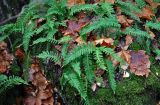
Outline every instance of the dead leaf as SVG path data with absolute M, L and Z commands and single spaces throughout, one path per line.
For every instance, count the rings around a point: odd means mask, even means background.
M 24 88 L 26 88 L 25 91 L 24 105 L 53 105 L 54 101 L 53 96 L 53 91 L 49 81 L 48 82 L 43 72 L 40 67 L 39 61 L 36 57 L 35 59 L 34 57 L 33 62 L 31 65 L 31 69 L 29 71 L 29 75 L 30 79 L 28 80 L 33 84 Z
M 142 10 L 142 12 L 136 15 L 139 17 L 147 20 L 151 20 L 153 15 L 154 17 L 155 15 L 151 9 L 147 6 L 145 6 Z
M 9 71 L 10 65 L 11 65 L 14 58 L 12 54 L 9 54 L 7 49 L 7 45 L 4 41 L 0 41 L 0 73 L 4 73 Z
M 25 56 L 25 55 L 24 51 L 20 48 L 16 48 L 15 55 L 19 60 L 21 64 L 22 63 L 23 63 Z
M 154 9 L 158 7 L 159 5 L 160 7 L 160 3 L 153 2 L 155 1 L 153 0 L 144 0 Z
M 99 45 L 103 46 L 110 47 L 113 45 L 114 40 L 112 38 L 108 38 L 102 37 L 102 38 L 94 41 L 95 45 L 101 44 Z
M 78 43 L 78 45 L 83 44 L 85 43 L 83 39 L 79 36 L 79 37 L 74 40 Z
M 70 7 L 71 7 L 78 4 L 85 4 L 85 1 L 83 0 L 67 0 L 67 6 Z
M 150 65 L 149 56 L 145 54 L 145 51 L 141 50 L 137 51 L 139 52 L 131 51 L 130 52 L 131 58 L 131 62 L 129 66 L 130 67 L 130 71 L 136 75 L 140 76 L 144 76 L 144 74 L 147 78 L 148 77 L 150 70 L 149 71 Z
M 121 24 L 122 28 L 125 28 L 131 26 L 131 25 L 133 22 L 133 20 L 131 19 L 129 19 L 123 15 L 118 15 L 117 18 L 119 23 Z
M 115 2 L 115 0 L 106 0 L 106 2 L 108 2 L 112 4 L 116 3 Z
M 67 29 L 65 29 L 61 32 L 65 35 L 64 36 L 68 35 L 73 36 L 78 36 L 78 32 L 85 26 L 89 23 L 89 20 L 85 18 L 81 19 L 77 20 L 79 21 L 73 20 L 68 20 L 67 23 Z
M 125 46 L 122 48 L 125 50 L 127 50 L 129 46 L 133 41 L 133 37 L 129 35 L 128 34 L 125 38 L 126 42 L 125 41 Z
M 149 33 L 151 37 L 151 39 L 154 39 L 156 35 L 151 31 L 149 31 Z

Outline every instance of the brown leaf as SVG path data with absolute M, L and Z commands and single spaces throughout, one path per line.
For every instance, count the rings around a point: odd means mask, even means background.
M 106 0 L 106 2 L 108 2 L 112 4 L 116 3 L 115 2 L 115 0 Z
M 101 44 L 99 45 L 103 46 L 110 47 L 113 45 L 114 40 L 111 38 L 102 37 L 102 38 L 94 41 L 95 45 Z
M 136 15 L 139 17 L 147 20 L 151 20 L 153 15 L 154 17 L 155 15 L 151 9 L 149 7 L 145 6 L 142 10 L 142 12 Z
M 78 4 L 85 4 L 85 0 L 67 0 L 68 7 L 71 7 Z
M 123 15 L 118 15 L 117 18 L 118 18 L 118 22 L 121 24 L 122 28 L 125 28 L 131 26 L 131 25 L 133 22 L 134 21 L 130 19 L 126 19 L 128 18 Z
M 144 76 L 145 74 L 146 78 L 149 74 L 150 70 L 149 71 L 150 65 L 149 56 L 145 54 L 145 51 L 141 50 L 137 51 L 139 52 L 132 51 L 130 52 L 131 56 L 131 62 L 129 66 L 130 67 L 130 71 L 136 75 L 140 76 Z
M 20 48 L 16 48 L 15 55 L 19 60 L 21 64 L 22 63 L 23 63 L 25 56 L 25 55 L 24 51 Z
M 74 40 L 78 43 L 78 45 L 83 44 L 85 43 L 83 39 L 79 36 L 79 37 Z
M 66 29 L 61 32 L 65 35 L 63 36 L 69 35 L 74 36 L 78 36 L 78 32 L 85 26 L 89 23 L 89 20 L 85 18 L 81 19 L 77 20 L 79 21 L 72 20 L 68 20 L 67 23 L 67 29 Z
M 144 0 L 154 9 L 158 7 L 159 5 L 160 7 L 160 3 L 153 2 L 155 1 L 153 0 Z
M 26 98 L 25 96 L 24 100 L 24 105 L 53 105 L 54 102 L 53 97 L 53 92 L 52 87 L 49 82 L 46 78 L 40 67 L 40 66 L 39 62 L 37 58 L 35 58 L 34 57 L 33 62 L 31 65 L 31 69 L 29 70 L 29 74 L 30 80 L 32 84 L 31 86 L 26 87 L 25 91 L 26 95 L 25 93 Z
M 7 48 L 7 44 L 5 42 L 1 41 L 0 42 L 0 73 L 4 73 L 9 71 L 10 66 L 14 58 L 13 55 L 8 53 Z
M 151 31 L 149 31 L 149 33 L 151 37 L 151 39 L 154 39 L 156 35 Z
M 125 45 L 123 48 L 125 50 L 127 50 L 129 46 L 133 41 L 133 37 L 129 35 L 127 35 L 125 39 L 126 40 Z

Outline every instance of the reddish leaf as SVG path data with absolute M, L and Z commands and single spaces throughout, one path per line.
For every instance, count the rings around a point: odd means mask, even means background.
M 1 41 L 0 42 L 0 73 L 4 73 L 8 71 L 10 67 L 10 65 L 12 62 L 14 57 L 13 56 L 13 55 L 8 53 L 7 48 L 7 44 L 5 42 Z
M 116 3 L 115 2 L 115 0 L 105 0 L 108 2 L 112 4 Z
M 130 52 L 131 56 L 131 62 L 129 66 L 130 67 L 130 71 L 136 75 L 140 76 L 144 76 L 145 74 L 146 78 L 149 74 L 150 70 L 149 71 L 150 65 L 149 56 L 145 54 L 145 51 L 141 50 L 137 51 L 139 52 L 132 51 Z
M 153 15 L 154 17 L 155 15 L 151 9 L 149 7 L 145 6 L 142 10 L 142 12 L 136 15 L 139 17 L 147 20 L 151 20 Z

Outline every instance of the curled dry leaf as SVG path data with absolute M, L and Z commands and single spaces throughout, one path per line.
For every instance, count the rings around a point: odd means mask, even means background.
M 142 12 L 136 15 L 139 17 L 147 20 L 151 20 L 153 15 L 154 17 L 155 15 L 151 9 L 147 6 L 145 6 L 142 10 Z
M 102 37 L 102 38 L 94 41 L 95 45 L 101 44 L 99 45 L 103 46 L 110 47 L 113 45 L 114 40 L 112 38 L 108 38 Z
M 145 74 L 146 78 L 149 74 L 150 70 L 149 71 L 150 65 L 149 56 L 145 54 L 145 51 L 141 50 L 137 51 L 139 52 L 131 51 L 130 52 L 131 58 L 131 62 L 129 66 L 130 67 L 130 71 L 136 75 L 140 76 L 144 76 Z
M 53 97 L 53 91 L 51 86 L 49 82 L 46 78 L 39 65 L 40 65 L 38 60 L 35 58 L 33 63 L 31 64 L 31 68 L 29 72 L 29 78 L 30 78 L 29 80 L 32 84 L 32 86 L 25 87 L 25 92 L 24 105 L 53 105 L 54 102 Z
M 131 25 L 133 22 L 133 20 L 131 19 L 126 19 L 128 18 L 123 15 L 118 15 L 117 18 L 119 23 L 121 24 L 122 28 L 125 28 L 131 26 Z
M 156 35 L 151 31 L 149 31 L 149 33 L 151 37 L 151 39 L 154 39 Z
M 128 34 L 125 38 L 126 42 L 125 41 L 125 46 L 122 48 L 125 50 L 127 50 L 129 46 L 133 41 L 133 37 L 129 35 Z
M 7 44 L 5 42 L 1 41 L 0 42 L 0 73 L 4 73 L 8 71 L 12 62 L 14 58 L 13 55 L 8 53 L 7 48 Z

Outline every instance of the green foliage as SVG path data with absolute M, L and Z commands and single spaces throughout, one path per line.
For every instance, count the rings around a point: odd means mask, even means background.
M 157 23 L 150 21 L 148 22 L 146 22 L 145 26 L 149 27 L 149 28 L 158 30 L 159 32 L 160 28 L 160 23 L 157 22 Z
M 134 4 L 130 1 L 116 0 L 114 4 L 106 2 L 101 2 L 93 4 L 84 4 L 76 5 L 72 7 L 67 7 L 66 0 L 48 0 L 43 3 L 44 4 L 34 3 L 31 5 L 24 7 L 20 15 L 15 24 L 8 24 L 0 27 L 0 40 L 7 40 L 7 38 L 13 39 L 14 46 L 22 46 L 26 54 L 27 58 L 23 65 L 24 73 L 24 79 L 28 73 L 30 54 L 39 58 L 46 62 L 50 61 L 50 60 L 54 62 L 52 66 L 58 65 L 61 70 L 62 74 L 61 79 L 61 86 L 62 90 L 71 86 L 73 90 L 68 91 L 70 92 L 75 91 L 82 97 L 81 101 L 85 101 L 87 104 L 100 105 L 98 104 L 107 105 L 147 105 L 144 101 L 152 98 L 144 92 L 148 92 L 145 87 L 145 85 L 154 87 L 158 90 L 160 86 L 153 86 L 158 83 L 157 76 L 155 76 L 156 72 L 146 79 L 142 78 L 137 78 L 131 75 L 128 79 L 120 78 L 123 80 L 117 81 L 115 78 L 115 72 L 121 72 L 120 68 L 114 66 L 110 58 L 111 58 L 117 61 L 122 65 L 127 63 L 115 53 L 120 51 L 116 49 L 118 44 L 123 45 L 124 41 L 120 41 L 121 38 L 127 35 L 133 35 L 135 40 L 128 49 L 135 50 L 139 50 L 143 49 L 148 53 L 152 52 L 151 45 L 151 37 L 149 33 L 148 34 L 149 29 L 154 29 L 158 31 L 160 30 L 160 24 L 152 21 L 146 22 L 147 30 L 144 30 L 143 23 L 144 21 L 139 19 L 135 13 L 140 13 L 142 8 L 148 4 L 143 0 L 135 0 L 136 3 Z M 28 84 L 19 77 L 12 76 L 8 78 L 4 75 L 0 75 L 0 87 L 4 88 L 0 89 L 0 93 L 5 90 L 19 84 Z M 128 19 L 132 18 L 134 23 L 128 27 L 123 31 L 121 30 L 125 27 L 122 26 L 117 18 L 116 7 L 121 9 L 121 15 L 123 15 Z M 103 82 L 103 77 L 107 77 L 109 83 L 104 84 L 110 86 L 105 89 L 100 88 L 97 92 L 94 98 L 91 92 L 91 86 L 100 79 L 101 82 Z M 85 19 L 80 20 L 79 13 L 84 12 L 86 13 L 86 18 L 90 20 L 87 25 L 82 24 L 83 28 L 75 25 L 68 27 L 68 23 L 65 21 L 71 20 L 76 21 L 79 26 L 79 20 L 83 22 Z M 115 43 L 111 46 L 98 44 L 97 46 L 92 40 L 96 40 L 102 38 L 102 36 L 113 39 Z M 76 35 L 70 35 L 64 36 L 62 32 L 66 29 L 70 31 L 76 32 Z M 105 75 L 98 77 L 95 72 L 99 68 L 105 71 Z M 74 40 L 78 37 L 82 37 L 86 41 L 82 44 Z M 160 54 L 158 49 L 154 52 L 159 56 Z M 45 73 L 46 72 L 51 74 L 49 70 L 46 69 Z M 42 19 L 42 22 L 37 23 L 39 19 Z M 92 39 L 92 35 L 94 35 L 96 39 Z M 159 72 L 159 69 L 156 68 L 155 71 Z M 73 97 L 75 97 L 75 92 L 73 92 Z M 73 29 L 79 27 L 75 30 Z
M 123 32 L 127 35 L 132 35 L 136 37 L 142 37 L 151 38 L 151 36 L 149 35 L 150 34 L 145 31 L 139 30 L 141 29 L 130 28 L 126 28 L 125 32 Z
M 27 82 L 25 81 L 21 78 L 16 76 L 12 76 L 8 77 L 6 75 L 2 75 L 1 73 L 0 78 L 0 88 L 1 86 L 0 90 L 0 94 L 4 92 L 9 89 L 10 89 L 15 86 L 18 85 L 23 84 L 27 85 Z

